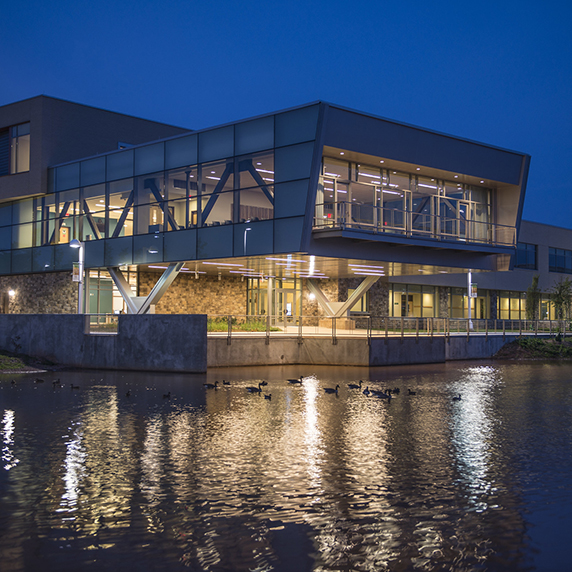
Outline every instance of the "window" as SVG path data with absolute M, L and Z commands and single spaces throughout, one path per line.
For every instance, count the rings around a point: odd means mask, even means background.
M 572 274 L 572 251 L 563 249 L 549 247 L 549 271 Z
M 519 268 L 537 270 L 537 245 L 518 242 L 517 247 L 515 267 Z
M 11 127 L 10 132 L 10 174 L 19 173 L 29 171 L 30 167 L 30 122 Z

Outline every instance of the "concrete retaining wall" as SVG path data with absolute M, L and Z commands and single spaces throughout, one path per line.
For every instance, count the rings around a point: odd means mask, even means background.
M 84 334 L 85 317 L 80 315 L 34 314 L 2 314 L 0 318 L 0 349 L 46 359 L 58 364 L 81 368 L 120 369 L 154 371 L 205 372 L 207 368 L 207 315 L 119 315 L 118 335 L 103 334 L 97 335 Z
M 226 337 L 209 337 L 208 342 L 208 367 L 263 365 L 338 365 L 373 366 L 436 363 L 452 360 L 464 360 L 490 358 L 504 345 L 516 339 L 516 335 L 507 336 L 497 335 L 473 335 L 468 338 L 464 336 L 452 336 L 448 339 L 442 336 L 426 337 L 404 337 L 372 338 L 370 347 L 365 338 L 352 337 L 338 338 L 335 346 L 330 337 L 318 338 L 304 338 L 302 343 L 298 343 L 298 338 L 271 337 L 267 345 L 264 337 L 233 337 L 228 345 Z

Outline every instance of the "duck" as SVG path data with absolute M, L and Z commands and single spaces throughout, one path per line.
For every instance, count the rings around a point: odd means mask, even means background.
M 34 383 L 43 383 L 44 381 L 44 379 L 39 378 L 35 378 L 34 381 Z
M 264 394 L 264 398 L 268 400 L 271 400 L 272 395 L 270 394 Z
M 370 391 L 367 385 L 366 388 L 363 392 L 364 395 L 369 396 L 371 392 Z
M 80 389 L 80 386 L 79 385 L 75 385 L 71 384 L 70 387 L 72 390 L 76 389 Z
M 210 383 L 203 383 L 203 386 L 207 389 L 217 389 L 218 387 L 218 381 L 214 381 L 216 382 L 214 384 Z
M 408 389 L 408 395 L 414 396 L 415 394 L 416 396 L 416 391 L 412 391 L 411 389 Z
M 228 386 L 229 386 L 232 384 L 228 381 L 224 380 L 222 381 L 223 385 Z
M 131 392 L 132 391 L 128 390 L 125 395 L 127 396 L 125 397 L 129 397 L 131 396 Z
M 246 387 L 246 390 L 251 393 L 261 393 L 262 391 L 260 382 L 257 387 L 255 386 L 250 386 Z
M 399 387 L 395 387 L 392 391 L 392 393 L 398 395 L 400 393 L 400 389 Z
M 335 385 L 337 386 L 334 388 L 330 388 L 328 387 L 324 388 L 325 393 L 331 394 L 335 393 L 336 394 L 338 393 L 339 385 Z
M 167 394 L 163 394 L 163 398 L 165 399 L 169 399 L 171 398 L 171 394 L 170 390 Z
M 263 381 L 260 382 L 260 385 L 263 386 L 267 386 L 268 384 L 267 382 L 263 380 Z
M 303 376 L 299 376 L 301 377 L 298 379 L 288 379 L 288 382 L 291 384 L 302 384 L 303 380 Z
M 61 383 L 61 382 L 60 378 L 56 378 L 58 379 L 54 379 L 52 383 L 54 384 L 52 385 L 56 385 Z
M 454 401 L 460 401 L 461 399 L 461 395 L 459 392 L 458 396 L 455 396 L 451 399 Z
M 387 399 L 389 402 L 392 398 L 391 393 L 383 392 L 377 392 L 375 393 L 374 394 L 374 398 L 375 397 L 383 399 Z
M 374 389 L 370 390 L 371 395 L 376 396 L 386 395 L 387 392 L 382 390 L 377 390 Z
M 353 384 L 355 383 L 348 384 L 348 388 L 351 389 L 361 389 L 362 385 L 362 379 L 361 381 L 360 379 L 359 384 Z

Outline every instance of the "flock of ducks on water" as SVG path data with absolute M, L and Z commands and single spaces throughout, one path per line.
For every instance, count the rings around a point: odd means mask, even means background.
M 367 385 L 362 392 L 366 397 L 370 397 L 385 399 L 389 402 L 393 396 L 400 395 L 400 387 L 382 390 L 370 389 Z M 265 381 L 260 381 L 257 386 L 246 386 L 246 392 L 259 394 L 263 393 L 263 387 L 269 384 Z M 323 389 L 326 394 L 335 394 L 337 397 L 340 386 L 338 383 L 334 388 L 330 387 L 324 387 Z M 353 390 L 361 390 L 364 382 L 360 379 L 359 383 L 351 383 L 347 384 L 348 389 Z M 304 375 L 296 379 L 287 379 L 288 383 L 294 385 L 302 385 L 304 381 Z M 212 383 L 204 383 L 203 385 L 206 389 L 215 390 L 219 389 L 219 381 Z M 454 401 L 461 401 L 461 393 L 451 399 Z M 231 386 L 230 381 L 222 380 L 222 386 Z M 415 396 L 416 392 L 408 389 L 407 396 Z M 264 393 L 264 399 L 271 400 L 272 394 Z
M 367 386 L 362 392 L 366 397 L 370 397 L 385 399 L 389 402 L 393 396 L 400 395 L 400 387 L 382 390 L 371 389 Z M 260 381 L 257 386 L 247 386 L 246 391 L 250 393 L 263 394 L 262 388 L 269 384 L 265 381 Z M 337 397 L 340 386 L 338 383 L 335 388 L 329 387 L 322 388 L 326 394 L 335 394 Z M 351 383 L 347 384 L 348 389 L 353 390 L 361 390 L 364 382 L 360 379 L 359 383 Z M 302 385 L 304 381 L 304 375 L 296 379 L 287 379 L 288 383 L 292 385 Z M 219 386 L 218 380 L 213 383 L 203 383 L 204 388 L 210 390 L 217 390 Z M 62 387 L 60 377 L 52 381 L 54 389 Z M 416 392 L 408 388 L 407 395 L 412 396 L 416 396 Z M 46 382 L 41 378 L 35 378 L 34 383 L 38 384 Z M 460 393 L 452 398 L 453 401 L 461 401 L 461 395 Z M 171 391 L 163 395 L 163 399 L 171 399 Z M 264 399 L 271 400 L 272 394 L 268 393 L 264 393 Z M 231 386 L 230 381 L 222 380 L 222 386 Z M 79 385 L 70 384 L 71 390 L 80 389 Z M 128 390 L 125 395 L 131 397 L 131 390 Z M 12 378 L 11 385 L 16 385 L 16 381 Z

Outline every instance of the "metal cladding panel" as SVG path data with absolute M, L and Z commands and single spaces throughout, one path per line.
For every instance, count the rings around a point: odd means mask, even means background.
M 330 106 L 325 127 L 324 145 L 330 146 L 418 165 L 430 167 L 484 178 L 513 185 L 521 184 L 522 165 L 526 155 L 504 150 L 438 133 Z

